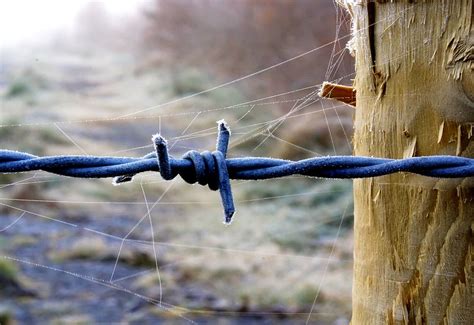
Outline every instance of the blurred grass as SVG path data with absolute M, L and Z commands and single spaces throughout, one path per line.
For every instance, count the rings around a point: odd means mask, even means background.
M 50 128 L 38 126 L 33 130 L 28 128 L 18 127 L 0 127 L 0 146 L 5 149 L 8 149 L 28 152 L 37 155 L 43 155 L 48 152 L 48 148 L 52 146 L 65 146 L 70 143 L 56 131 Z M 23 122 L 20 117 L 11 117 L 1 121 L 3 124 L 10 125 L 19 125 Z
M 3 92 L 3 98 L 10 101 L 22 102 L 28 107 L 32 107 L 38 103 L 38 98 L 41 97 L 44 92 L 48 90 L 49 85 L 45 78 L 41 76 L 41 73 L 32 68 L 23 70 L 19 73 L 11 77 L 11 79 L 7 87 Z M 5 121 L 1 120 L 0 122 L 5 122 L 13 124 L 11 118 Z
M 2 259 L 0 259 L 0 283 L 4 281 L 13 281 L 13 282 L 17 281 L 18 269 L 18 267 L 12 262 L 8 260 Z
M 283 249 L 289 249 L 296 252 L 311 252 L 317 249 L 325 240 L 333 238 L 337 231 L 341 230 L 343 235 L 347 231 L 352 229 L 353 222 L 352 181 L 331 180 L 295 179 L 289 179 L 272 182 L 272 186 L 268 186 L 268 182 L 255 182 L 246 187 L 243 193 L 239 193 L 243 199 L 260 205 L 263 214 L 267 208 L 269 216 L 277 214 L 281 211 L 286 211 L 287 216 L 267 229 L 268 237 Z M 344 214 L 344 222 L 340 221 Z
M 171 80 L 170 86 L 173 92 L 173 96 L 180 97 L 200 92 L 208 88 L 210 83 L 211 83 L 209 77 L 203 74 L 203 72 L 196 69 L 189 69 L 185 70 L 179 70 L 171 76 Z
M 188 185 L 178 179 L 162 201 L 178 203 L 174 205 L 159 205 L 152 213 L 155 240 L 171 245 L 159 246 L 160 265 L 172 264 L 162 270 L 162 279 L 170 298 L 206 309 L 205 303 L 181 296 L 180 289 L 195 286 L 225 300 L 224 307 L 230 308 L 250 306 L 254 310 L 270 310 L 282 305 L 292 311 L 310 307 L 318 291 L 318 306 L 327 307 L 330 312 L 348 315 L 350 294 L 352 205 L 352 186 L 350 181 L 287 178 L 278 180 L 244 183 L 232 182 L 238 210 L 234 224 L 230 227 L 222 227 L 222 214 L 218 193 L 212 193 L 206 188 Z M 46 121 L 45 125 L 17 127 L 0 127 L 0 147 L 25 151 L 39 155 L 80 153 L 77 147 L 56 129 L 52 121 L 91 119 L 120 115 L 142 107 L 172 100 L 211 88 L 220 81 L 204 70 L 189 68 L 168 72 L 161 66 L 116 79 L 107 65 L 89 68 L 95 57 L 87 56 L 82 63 L 94 72 L 92 77 L 77 67 L 84 75 L 73 76 L 65 67 L 63 72 L 56 71 L 54 62 L 39 80 L 13 76 L 3 96 L 5 106 L 12 109 L 0 118 L 3 125 L 19 125 Z M 144 202 L 142 186 L 151 204 L 164 194 L 170 183 L 162 182 L 156 172 L 137 177 L 134 183 L 113 187 L 108 180 L 80 180 L 53 177 L 45 183 L 9 186 L 1 195 L 24 200 L 95 201 L 105 203 L 92 205 L 82 204 L 26 202 L 6 202 L 12 205 L 53 217 L 81 222 L 85 219 L 108 225 L 105 229 L 123 236 L 130 230 L 130 224 L 120 225 L 122 219 L 130 218 L 136 221 L 146 213 L 146 205 L 118 205 L 106 203 L 113 201 Z M 179 141 L 173 151 L 176 156 L 191 148 L 210 149 L 215 145 L 215 121 L 225 117 L 236 131 L 232 140 L 247 136 L 239 127 L 268 121 L 282 115 L 282 105 L 258 105 L 238 123 L 232 124 L 250 110 L 252 106 L 204 113 L 208 110 L 238 104 L 252 99 L 241 87 L 233 86 L 219 89 L 185 102 L 180 102 L 150 113 L 176 116 L 163 117 L 160 125 L 164 135 L 170 138 L 177 137 L 188 127 L 186 134 L 206 129 L 212 130 L 206 136 Z M 150 134 L 159 130 L 159 118 L 152 117 L 144 119 L 60 124 L 64 131 L 90 154 L 105 154 L 139 156 L 151 150 Z M 79 232 L 59 235 L 69 240 L 64 247 L 51 246 L 48 258 L 59 264 L 74 261 L 113 263 L 117 257 L 118 247 L 102 240 L 94 240 Z M 286 120 L 275 134 L 321 154 L 332 154 L 332 143 L 323 120 L 318 120 L 317 127 L 311 125 L 317 120 L 312 118 Z M 270 139 L 259 148 L 254 150 L 263 137 L 257 136 L 230 150 L 229 155 L 268 155 L 297 159 L 312 155 L 307 152 L 295 150 L 287 144 Z M 118 263 L 143 268 L 154 268 L 153 251 L 149 248 L 142 250 L 125 249 Z M 93 87 L 79 90 L 60 86 L 61 72 L 65 78 L 91 78 L 94 82 L 95 74 L 108 81 Z M 158 281 L 154 273 L 132 279 L 133 288 L 157 299 Z M 139 227 L 133 235 L 137 240 L 152 241 L 152 232 L 147 224 Z M 30 175 L 0 175 L 0 184 L 10 184 Z M 318 285 L 326 265 L 332 269 L 320 291 Z M 335 145 L 339 150 L 348 139 L 338 131 Z M 333 247 L 336 254 L 333 261 L 326 260 Z M 4 214 L 16 214 L 15 210 L 3 209 Z M 339 230 L 340 238 L 334 246 L 334 239 Z M 141 150 L 121 151 L 144 146 Z M 201 113 L 179 115 L 191 111 Z M 340 222 L 345 210 L 344 223 Z
M 23 81 L 15 81 L 9 88 L 6 94 L 6 97 L 9 98 L 18 97 L 26 94 L 31 93 L 31 89 L 30 85 Z
M 15 324 L 12 313 L 8 307 L 0 304 L 0 324 L 5 325 L 10 325 Z

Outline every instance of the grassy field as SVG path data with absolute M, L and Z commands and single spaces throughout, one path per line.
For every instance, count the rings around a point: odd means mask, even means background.
M 248 320 L 275 319 L 304 322 L 315 301 L 311 322 L 344 324 L 349 319 L 352 273 L 352 186 L 351 181 L 311 179 L 297 177 L 261 182 L 232 182 L 238 211 L 232 226 L 224 226 L 218 194 L 200 186 L 191 186 L 180 180 L 165 182 L 155 173 L 145 173 L 129 184 L 113 187 L 110 180 L 77 180 L 39 172 L 19 175 L 0 175 L 0 228 L 9 227 L 0 234 L 0 253 L 11 258 L 0 259 L 0 282 L 10 289 L 1 290 L 0 317 L 25 321 L 37 319 L 47 322 L 65 323 L 109 320 L 135 322 L 159 319 L 172 321 L 177 317 L 186 317 L 198 321 L 244 322 Z M 334 104 L 318 102 L 304 111 L 312 114 L 286 120 L 277 134 L 258 146 L 268 133 L 258 126 L 278 117 L 311 90 L 245 105 L 234 106 L 250 100 L 237 85 L 223 88 L 182 101 L 135 113 L 206 89 L 219 82 L 203 71 L 187 69 L 182 71 L 150 66 L 126 54 L 70 48 L 66 49 L 34 48 L 23 53 L 6 51 L 2 58 L 0 130 L 0 148 L 27 151 L 37 155 L 72 154 L 140 156 L 152 150 L 150 136 L 159 131 L 171 141 L 173 154 L 178 156 L 190 149 L 202 150 L 214 147 L 216 121 L 225 118 L 234 132 L 229 156 L 254 155 L 302 158 L 316 154 L 334 154 L 329 135 L 338 154 L 349 153 L 348 140 L 340 126 L 331 122 L 329 130 L 320 109 Z M 307 132 L 313 123 L 320 131 Z M 91 307 L 98 304 L 104 305 L 100 311 Z M 159 268 L 159 276 L 156 270 L 155 255 Z M 159 306 L 160 296 L 166 304 Z M 157 202 L 149 214 L 147 209 Z

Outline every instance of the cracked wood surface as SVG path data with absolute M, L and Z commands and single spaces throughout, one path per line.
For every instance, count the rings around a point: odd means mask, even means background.
M 473 5 L 472 0 L 438 1 L 351 1 L 346 4 L 354 19 L 354 36 L 350 46 L 356 58 L 356 74 L 357 106 L 355 120 L 354 150 L 356 155 L 396 158 L 415 156 L 444 154 L 474 157 L 473 131 L 474 127 L 474 56 Z M 474 182 L 473 178 L 444 180 L 400 173 L 382 177 L 354 181 L 355 215 L 355 253 L 352 324 L 474 324 Z

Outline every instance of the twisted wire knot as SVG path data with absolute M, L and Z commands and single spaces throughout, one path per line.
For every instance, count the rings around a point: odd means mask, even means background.
M 147 171 L 158 171 L 165 180 L 170 180 L 179 175 L 187 182 L 208 185 L 211 190 L 219 190 L 225 214 L 225 223 L 230 223 L 235 212 L 233 198 L 229 179 L 258 180 L 295 175 L 331 178 L 363 178 L 374 177 L 401 172 L 408 172 L 438 178 L 459 178 L 474 177 L 474 158 L 451 156 L 430 156 L 395 159 L 355 156 L 338 156 L 316 157 L 295 161 L 261 157 L 226 158 L 229 143 L 230 131 L 224 121 L 219 121 L 216 151 L 205 151 L 201 153 L 193 150 L 186 153 L 183 157 L 178 159 L 169 155 L 167 142 L 159 133 L 152 138 L 156 150 L 140 158 L 122 157 L 68 156 L 53 156 L 39 157 L 28 153 L 8 150 L 0 150 L 0 173 L 14 173 L 41 170 L 60 175 L 72 177 L 92 178 L 115 177 L 113 183 L 117 184 L 131 181 L 136 174 Z
M 229 224 L 232 220 L 235 210 L 226 160 L 227 153 L 230 136 L 230 131 L 224 120 L 218 121 L 218 135 L 216 149 L 214 152 L 206 151 L 200 153 L 194 150 L 189 151 L 183 155 L 182 159 L 189 162 L 192 168 L 180 168 L 175 158 L 169 155 L 168 147 L 166 139 L 159 134 L 154 135 L 152 139 L 155 148 L 160 174 L 164 180 L 171 180 L 178 175 L 186 182 L 192 184 L 197 183 L 204 186 L 207 185 L 213 191 L 219 190 L 224 209 L 225 219 L 224 223 Z

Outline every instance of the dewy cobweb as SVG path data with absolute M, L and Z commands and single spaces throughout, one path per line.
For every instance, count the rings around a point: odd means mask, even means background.
M 7 173 L 26 172 L 23 177 L 7 175 L 0 187 L 7 189 L 0 202 L 0 208 L 9 212 L 1 218 L 0 234 L 13 243 L 16 236 L 41 230 L 33 249 L 12 248 L 0 259 L 19 263 L 33 280 L 49 282 L 55 300 L 65 298 L 78 305 L 77 296 L 87 297 L 103 315 L 112 308 L 114 317 L 101 315 L 107 322 L 120 321 L 119 316 L 131 309 L 146 314 L 143 306 L 165 311 L 191 324 L 202 315 L 215 319 L 232 313 L 233 317 L 264 317 L 294 315 L 312 320 L 330 314 L 335 318 L 345 314 L 326 307 L 334 296 L 339 302 L 350 289 L 352 254 L 350 237 L 351 219 L 352 190 L 349 182 L 308 178 L 345 178 L 368 177 L 398 172 L 411 172 L 433 177 L 459 177 L 472 174 L 472 161 L 459 157 L 435 156 L 396 160 L 368 157 L 338 156 L 349 154 L 352 120 L 343 107 L 318 98 L 317 93 L 323 79 L 340 84 L 355 76 L 352 70 L 344 72 L 344 42 L 352 36 L 341 32 L 348 18 L 337 7 L 335 37 L 327 43 L 307 42 L 304 49 L 288 49 L 281 41 L 281 58 L 258 68 L 236 70 L 227 83 L 204 84 L 197 90 L 169 97 L 152 96 L 149 83 L 139 75 L 125 83 L 108 80 L 106 85 L 82 96 L 66 91 L 49 102 L 39 101 L 40 112 L 27 105 L 19 109 L 22 119 L 1 119 L 0 131 L 27 130 L 21 134 L 41 135 L 43 129 L 59 134 L 67 144 L 37 141 L 40 147 L 29 147 L 26 137 L 17 136 L 2 142 L 2 147 L 24 151 L 0 151 L 0 171 Z M 212 101 L 213 95 L 238 84 L 251 88 L 255 79 L 291 65 L 297 65 L 304 60 L 312 60 L 315 71 L 322 65 L 321 81 L 313 70 L 311 83 L 296 82 L 263 94 L 258 90 L 246 97 L 229 97 L 229 101 Z M 73 64 L 68 61 L 58 75 L 61 82 L 75 84 L 81 81 L 67 79 L 83 74 L 86 81 L 97 81 L 95 76 L 107 76 L 108 63 L 88 57 Z M 224 294 L 216 290 L 214 297 L 224 297 L 236 305 L 198 306 L 178 295 L 190 287 L 198 287 L 205 281 L 224 288 Z M 241 213 L 231 228 L 213 227 L 220 207 L 204 188 L 185 186 L 176 175 L 186 182 L 204 185 L 220 193 L 225 212 L 224 221 L 231 222 L 234 200 Z M 208 150 L 215 138 L 214 120 L 224 117 L 232 127 L 232 142 L 218 130 L 222 150 Z M 132 250 L 138 258 L 150 255 L 152 262 L 145 266 L 131 268 L 125 261 Z M 301 130 L 327 134 L 326 147 L 318 147 L 315 137 L 293 136 Z M 109 255 L 83 259 L 80 248 L 92 247 L 99 252 L 104 242 Z M 115 183 L 134 182 L 115 189 L 102 181 L 73 179 L 68 177 L 114 178 Z M 38 196 L 21 195 L 24 188 L 33 189 L 37 184 L 42 192 Z M 128 303 L 139 301 L 136 305 L 109 305 L 109 296 Z M 298 153 L 290 157 L 277 150 L 280 145 L 293 149 Z M 262 303 L 267 297 L 278 304 L 275 310 L 267 309 Z M 302 119 L 311 120 L 312 128 L 302 127 Z M 128 66 L 112 67 L 125 75 Z M 79 100 L 77 111 L 65 109 Z M 74 298 L 62 293 L 69 288 L 74 291 Z M 155 282 L 139 285 L 152 275 Z M 82 156 L 53 156 L 65 152 Z M 65 263 L 54 261 L 50 256 L 62 258 Z M 79 259 L 69 258 L 79 249 Z M 272 178 L 267 182 L 255 182 L 251 180 Z M 150 142 L 148 137 L 155 132 L 160 132 Z M 264 156 L 283 157 L 288 159 L 271 159 Z M 258 55 L 258 45 L 251 49 Z M 397 21 L 398 15 L 389 18 Z
M 169 155 L 167 140 L 158 134 L 152 137 L 156 152 L 150 153 L 141 158 L 74 156 L 61 156 L 39 157 L 26 153 L 0 149 L 0 173 L 26 172 L 36 170 L 40 170 L 71 177 L 92 178 L 115 177 L 114 183 L 118 184 L 131 181 L 135 174 L 146 171 L 158 171 L 164 180 L 172 180 L 178 175 L 189 184 L 208 185 L 212 191 L 219 190 L 224 210 L 226 224 L 230 223 L 235 212 L 232 192 L 229 179 L 258 180 L 296 175 L 331 178 L 363 178 L 379 176 L 397 172 L 409 172 L 432 177 L 450 178 L 474 176 L 474 159 L 454 156 L 432 156 L 395 159 L 349 156 L 336 156 L 318 157 L 297 161 L 258 157 L 250 157 L 226 159 L 230 135 L 230 130 L 223 119 L 218 124 L 218 134 L 216 150 L 212 152 L 206 151 L 200 153 L 194 150 L 188 151 L 180 160 Z

